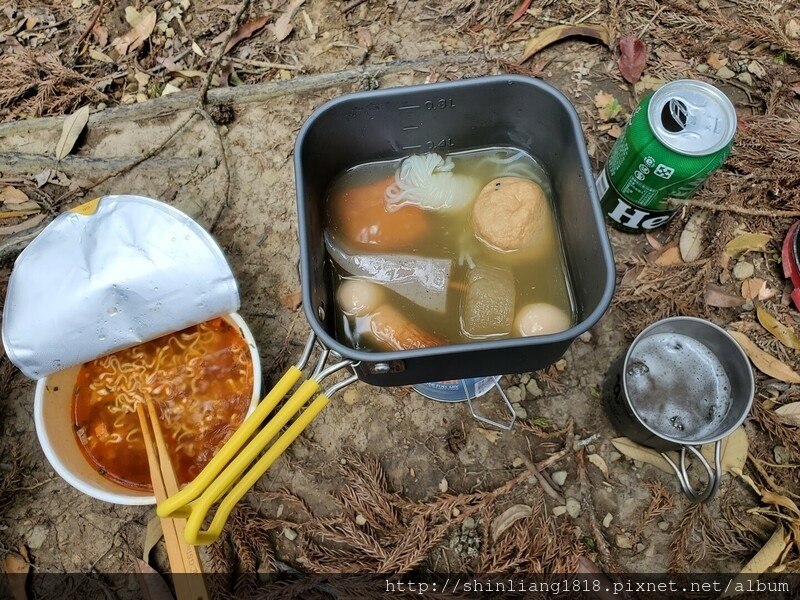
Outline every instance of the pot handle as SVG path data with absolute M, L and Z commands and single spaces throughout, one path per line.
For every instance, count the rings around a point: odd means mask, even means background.
M 676 464 L 664 451 L 660 454 L 666 460 L 675 473 L 683 491 L 692 501 L 703 504 L 710 501 L 716 493 L 720 485 L 722 473 L 721 464 L 721 440 L 716 440 L 714 448 L 714 465 L 713 469 L 701 452 L 694 446 L 682 446 L 680 454 L 680 465 Z M 689 479 L 686 462 L 686 455 L 687 451 L 691 452 L 700 462 L 706 472 L 708 479 L 705 489 L 699 493 L 695 491 Z
M 324 378 L 345 367 L 352 367 L 353 363 L 347 359 L 322 369 L 328 356 L 327 350 L 322 353 L 312 377 L 302 383 L 274 416 L 262 426 L 262 423 L 301 377 L 303 365 L 291 366 L 250 416 L 243 423 L 194 480 L 183 489 L 158 505 L 157 514 L 162 518 L 187 518 L 183 536 L 188 544 L 207 545 L 216 541 L 236 504 L 329 402 L 330 395 L 357 380 L 356 373 L 320 393 L 271 446 L 270 442 L 318 391 Z M 207 530 L 200 529 L 209 511 L 220 500 L 220 504 Z M 309 346 L 313 346 L 313 333 L 301 362 L 308 360 Z M 251 463 L 269 446 L 261 458 L 250 467 Z
M 499 378 L 495 378 L 492 387 L 496 387 L 500 394 L 511 416 L 510 422 L 506 423 L 501 423 L 493 420 L 478 413 L 472 401 L 473 399 L 477 399 L 477 395 L 473 396 L 466 387 L 464 380 L 462 380 L 461 384 L 467 396 L 467 401 L 471 413 L 474 418 L 480 421 L 506 431 L 511 430 L 516 420 L 516 412 L 510 402 L 499 383 Z

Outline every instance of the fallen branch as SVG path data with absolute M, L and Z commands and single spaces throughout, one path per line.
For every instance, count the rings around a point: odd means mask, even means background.
M 390 63 L 337 72 L 307 75 L 284 81 L 211 89 L 206 93 L 206 106 L 221 105 L 238 105 L 254 103 L 263 103 L 276 98 L 313 92 L 343 86 L 361 81 L 365 78 L 376 78 L 386 75 L 421 70 L 443 64 L 463 65 L 471 63 L 487 63 L 484 55 L 476 53 L 454 55 L 445 55 L 414 60 Z M 87 126 L 92 128 L 107 124 L 137 122 L 165 117 L 181 111 L 193 109 L 197 103 L 197 90 L 187 90 L 133 105 L 116 107 L 92 113 Z M 0 138 L 16 135 L 24 136 L 37 131 L 61 130 L 68 115 L 15 121 L 0 124 Z
M 709 202 L 697 200 L 669 200 L 669 203 L 672 207 L 679 208 L 686 206 L 694 207 L 719 212 L 732 212 L 737 214 L 775 218 L 793 218 L 800 217 L 800 211 L 788 211 L 765 209 L 753 209 Z
M 96 157 L 72 155 L 58 161 L 54 156 L 38 154 L 28 154 L 13 152 L 0 152 L 0 163 L 4 174 L 25 175 L 40 172 L 45 169 L 57 170 L 69 176 L 95 176 L 109 171 L 118 172 L 124 169 L 129 169 L 141 163 L 140 157 Z M 215 161 L 207 158 L 166 157 L 147 161 L 146 167 L 153 169 L 171 172 L 189 170 L 201 167 L 212 168 L 216 166 Z

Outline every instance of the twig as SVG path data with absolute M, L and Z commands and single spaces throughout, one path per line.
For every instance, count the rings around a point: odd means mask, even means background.
M 230 23 L 224 39 L 210 67 L 198 96 L 198 108 L 205 110 L 207 101 L 206 98 L 213 76 L 217 69 L 226 51 L 229 42 L 233 36 L 237 28 L 241 18 L 250 5 L 250 0 L 244 0 L 236 14 Z
M 670 205 L 677 208 L 684 206 L 688 206 L 721 212 L 731 212 L 751 216 L 759 216 L 775 218 L 791 218 L 800 217 L 800 211 L 789 211 L 762 209 L 752 209 L 697 200 L 668 200 Z
M 100 3 L 94 15 L 92 20 L 86 28 L 75 44 L 75 52 L 77 52 L 79 47 L 88 36 L 91 32 L 97 23 L 102 12 L 105 4 L 105 0 L 100 0 Z
M 352 0 L 345 4 L 342 8 L 341 13 L 345 14 L 356 8 L 368 0 Z
M 585 456 L 585 450 L 582 448 L 576 452 L 576 462 L 579 478 L 581 494 L 585 501 L 590 524 L 596 547 L 598 551 L 603 557 L 605 561 L 611 561 L 611 555 L 610 548 L 597 521 L 593 506 L 591 506 L 591 484 L 589 480 Z

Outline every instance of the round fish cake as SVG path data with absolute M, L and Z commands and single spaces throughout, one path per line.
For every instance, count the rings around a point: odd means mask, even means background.
M 548 202 L 544 192 L 538 184 L 531 180 L 514 177 L 502 177 L 490 181 L 481 191 L 473 207 L 472 222 L 475 235 L 481 242 L 493 249 L 505 252 L 510 252 L 527 248 L 533 245 L 548 227 Z

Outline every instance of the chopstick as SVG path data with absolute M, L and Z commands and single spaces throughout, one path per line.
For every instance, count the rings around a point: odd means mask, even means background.
M 183 533 L 186 519 L 161 518 L 161 522 L 177 600 L 209 600 L 209 594 L 202 575 L 202 569 L 197 548 L 185 542 Z M 156 409 L 152 402 L 146 398 L 147 414 L 142 403 L 137 405 L 137 413 L 142 430 L 154 494 L 159 504 L 171 495 L 180 491 L 176 475 L 172 466 L 160 426 Z

